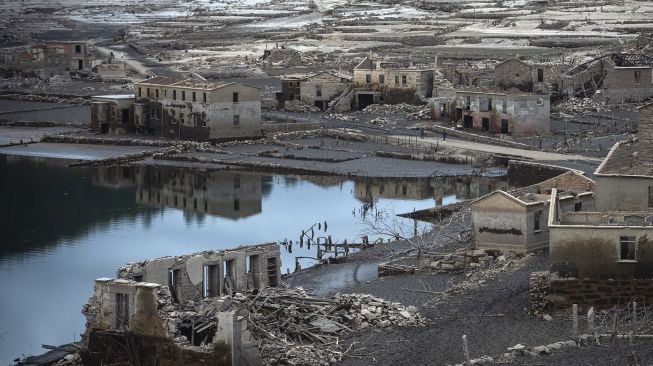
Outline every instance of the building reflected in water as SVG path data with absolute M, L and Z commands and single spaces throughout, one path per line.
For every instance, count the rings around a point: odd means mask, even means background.
M 200 214 L 208 214 L 233 219 L 241 219 L 260 213 L 262 209 L 262 177 L 258 175 L 227 171 L 194 171 L 178 168 L 163 168 L 154 169 L 147 167 L 103 167 L 97 169 L 93 179 L 95 185 L 112 188 L 135 186 L 136 203 L 143 206 L 175 208 L 188 212 Z
M 420 200 L 432 198 L 437 206 L 443 205 L 443 197 L 455 196 L 455 201 L 477 198 L 492 192 L 498 189 L 509 190 L 509 186 L 504 177 L 462 176 L 458 177 L 414 178 L 376 178 L 360 179 L 355 181 L 355 197 L 362 202 L 371 203 L 378 198 L 389 199 L 397 199 Z

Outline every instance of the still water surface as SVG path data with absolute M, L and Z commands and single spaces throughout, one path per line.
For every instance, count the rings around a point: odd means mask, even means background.
M 328 224 L 326 233 L 323 226 L 315 235 L 331 235 L 334 241 L 359 242 L 362 231 L 361 216 L 381 211 L 401 213 L 478 196 L 507 185 L 501 178 L 464 177 L 435 180 L 426 179 L 392 180 L 385 179 L 351 180 L 339 177 L 304 177 L 274 176 L 232 171 L 213 171 L 193 172 L 189 170 L 156 167 L 70 168 L 61 160 L 0 155 L 0 365 L 5 365 L 21 355 L 42 352 L 41 344 L 60 344 L 79 339 L 84 326 L 81 308 L 91 294 L 95 277 L 114 277 L 116 268 L 125 263 L 150 258 L 274 241 L 297 240 L 301 231 L 318 222 Z M 294 270 L 296 256 L 316 257 L 316 248 L 300 247 L 295 244 L 291 253 L 282 248 L 282 272 Z M 304 267 L 312 264 L 313 260 L 303 259 L 300 264 Z

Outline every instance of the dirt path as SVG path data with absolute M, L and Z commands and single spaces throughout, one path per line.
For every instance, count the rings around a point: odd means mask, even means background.
M 441 137 L 425 137 L 419 142 L 430 143 L 438 143 L 450 147 L 478 151 L 489 153 L 512 155 L 540 161 L 589 161 L 598 162 L 603 160 L 599 158 L 576 155 L 562 154 L 542 151 L 530 150 L 526 150 L 515 148 L 486 144 L 456 139 L 448 138 L 443 142 Z M 405 137 L 405 135 L 395 135 L 395 137 Z

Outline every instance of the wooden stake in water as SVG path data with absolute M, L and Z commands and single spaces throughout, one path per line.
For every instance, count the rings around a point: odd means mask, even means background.
M 468 364 L 470 361 L 470 357 L 468 345 L 467 336 L 465 335 L 462 336 L 463 346 L 463 351 L 465 359 L 467 362 Z

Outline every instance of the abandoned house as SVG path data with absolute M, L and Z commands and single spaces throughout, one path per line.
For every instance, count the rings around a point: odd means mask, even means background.
M 78 41 L 50 41 L 28 47 L 22 47 L 6 50 L 0 59 L 0 66 L 7 69 L 27 71 L 34 72 L 42 78 L 46 78 L 64 73 L 65 71 L 74 72 L 86 72 L 90 71 L 94 63 L 89 46 L 86 42 Z
M 140 282 L 151 282 L 169 287 L 174 301 L 183 303 L 190 300 L 197 301 L 209 297 L 213 297 L 243 291 L 259 289 L 267 286 L 275 287 L 281 284 L 280 260 L 280 253 L 278 244 L 271 243 L 258 245 L 242 246 L 234 249 L 210 251 L 175 257 L 166 257 L 127 264 L 117 270 L 117 278 L 128 279 Z
M 354 82 L 354 104 L 358 109 L 362 109 L 369 105 L 374 104 L 419 103 L 424 98 L 432 97 L 434 70 L 395 62 L 388 62 L 377 60 L 373 60 L 368 56 L 354 68 L 353 76 Z
M 80 354 L 84 365 L 91 366 L 114 365 L 179 365 L 200 366 L 205 365 L 228 366 L 248 366 L 261 365 L 262 361 L 258 353 L 258 344 L 252 336 L 248 327 L 247 317 L 240 316 L 234 311 L 218 311 L 206 320 L 198 314 L 187 312 L 187 308 L 180 304 L 174 302 L 168 287 L 154 283 L 138 282 L 122 279 L 99 278 L 95 281 L 94 292 L 82 312 L 86 318 L 86 328 L 82 336 L 83 345 Z
M 457 91 L 450 105 L 449 115 L 452 121 L 460 124 L 465 128 L 517 136 L 527 136 L 547 134 L 550 132 L 550 96 L 546 94 L 541 95 L 522 92 L 503 92 Z
M 653 59 L 643 54 L 613 53 L 599 57 L 568 70 L 562 77 L 562 88 L 567 95 L 572 96 L 593 97 L 598 100 L 609 103 L 634 102 L 641 101 L 653 96 Z
M 533 60 L 509 59 L 495 66 L 494 77 L 494 85 L 504 90 L 508 90 L 512 88 L 527 92 L 542 92 L 548 94 L 561 91 L 562 79 L 562 74 L 569 70 L 572 66 L 573 58 L 565 58 L 564 56 L 560 58 Z
M 278 97 L 279 104 L 284 106 L 285 109 L 292 110 L 299 109 L 303 106 L 313 106 L 323 111 L 330 107 L 331 102 L 339 106 L 336 111 L 342 112 L 351 110 L 351 104 L 352 96 L 351 89 L 352 79 L 350 76 L 331 71 L 325 71 L 309 75 L 290 75 L 282 78 L 282 89 Z
M 297 103 L 301 102 L 301 98 L 300 87 L 301 82 L 305 80 L 310 75 L 304 74 L 294 74 L 281 77 L 281 91 L 277 95 L 278 105 L 285 108 L 287 103 L 292 103 L 293 101 Z
M 134 120 L 136 132 L 180 139 L 187 138 L 203 140 L 240 138 L 261 136 L 261 93 L 260 88 L 239 83 L 218 83 L 189 79 L 183 80 L 164 77 L 156 77 L 133 84 L 136 97 Z
M 134 101 L 135 96 L 131 93 L 126 95 L 114 95 L 94 96 L 91 100 L 91 129 L 96 132 L 118 135 L 124 134 L 133 130 L 132 122 L 134 114 Z
M 560 195 L 558 203 L 563 212 L 589 210 L 594 209 L 594 200 L 592 191 L 595 185 L 592 180 L 576 172 L 570 171 L 558 176 L 533 185 L 508 192 L 496 191 L 474 201 L 471 206 L 472 222 L 476 249 L 495 249 L 508 252 L 530 252 L 549 247 L 549 231 L 546 219 L 549 205 L 550 193 L 554 187 L 565 191 Z
M 596 212 L 563 212 L 557 204 L 552 207 L 549 214 L 550 238 L 550 272 L 557 277 L 550 281 L 550 291 L 554 298 L 553 307 L 566 306 L 573 302 L 602 306 L 613 305 L 636 298 L 643 298 L 647 302 L 653 300 L 653 225 L 653 149 L 650 142 L 653 137 L 653 105 L 640 108 L 638 141 L 620 142 L 615 145 L 596 171 Z M 552 202 L 559 201 L 559 192 L 553 191 Z
M 136 203 L 152 207 L 174 207 L 190 212 L 214 215 L 235 220 L 251 216 L 261 212 L 262 208 L 262 179 L 260 175 L 244 174 L 238 172 L 218 171 L 197 172 L 174 168 L 157 170 L 136 168 L 135 178 L 136 182 Z

